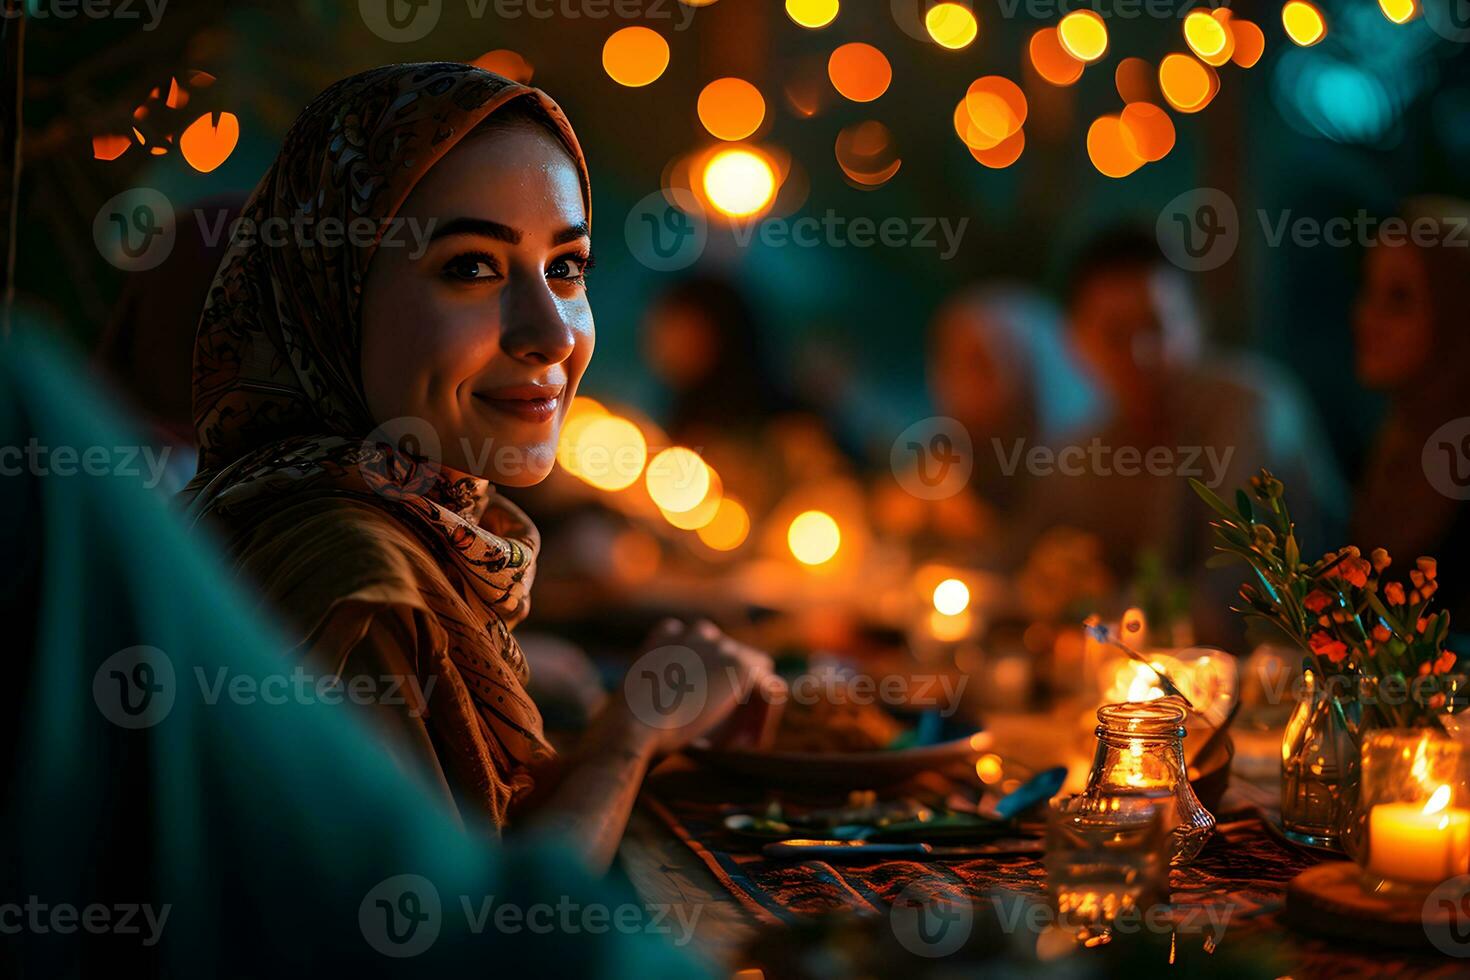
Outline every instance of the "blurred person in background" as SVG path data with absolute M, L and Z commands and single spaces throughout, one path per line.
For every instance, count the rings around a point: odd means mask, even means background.
M 654 300 L 645 317 L 643 340 L 646 360 L 669 399 L 662 419 L 672 441 L 698 450 L 722 476 L 725 486 L 755 514 L 763 513 L 792 486 L 829 478 L 848 470 L 848 458 L 816 407 L 790 387 L 774 368 L 766 348 L 762 324 L 752 301 L 733 281 L 714 274 L 694 274 L 678 282 Z
M 1465 240 L 1470 221 L 1470 201 L 1428 197 L 1410 200 L 1403 212 L 1409 235 L 1384 238 L 1368 249 L 1354 320 L 1357 375 L 1364 386 L 1386 394 L 1390 403 L 1355 493 L 1350 540 L 1364 549 L 1384 547 L 1396 562 L 1410 566 L 1419 555 L 1438 558 L 1442 587 L 1435 598 L 1452 614 L 1452 628 L 1461 634 L 1470 629 L 1470 514 L 1463 497 L 1448 496 L 1445 490 L 1470 488 L 1470 317 L 1467 313 L 1466 291 L 1470 286 L 1470 244 Z M 1438 434 L 1438 429 L 1456 420 L 1464 424 Z
M 1098 395 L 1078 367 L 1062 335 L 1060 310 L 1040 293 L 1018 285 L 978 286 L 961 292 L 942 305 L 931 326 L 927 374 L 936 410 L 958 421 L 969 432 L 975 452 L 975 467 L 969 485 L 987 505 L 1005 514 L 1013 511 L 1028 495 L 1028 478 L 1023 469 L 1007 475 L 1001 464 L 1015 444 L 1048 443 L 1097 417 Z
M 1022 553 L 1050 527 L 1069 526 L 1099 535 L 1106 562 L 1120 581 L 1133 581 L 1142 560 L 1188 587 L 1197 641 L 1237 646 L 1240 620 L 1230 610 L 1240 580 L 1236 569 L 1205 569 L 1212 550 L 1208 515 L 1187 482 L 1190 476 L 1230 493 L 1263 466 L 1269 466 L 1288 486 L 1300 537 L 1308 548 L 1336 540 L 1330 532 L 1343 517 L 1346 493 L 1315 416 L 1293 378 L 1261 358 L 1207 350 L 1201 314 L 1184 273 L 1166 261 L 1151 230 L 1120 226 L 1105 230 L 1083 247 L 1072 265 L 1067 290 L 1067 336 L 1083 367 L 1102 391 L 1110 410 L 1099 423 L 1062 441 L 1079 448 L 1071 474 L 1056 467 L 1032 480 L 1034 489 L 1011 546 L 1012 554 Z

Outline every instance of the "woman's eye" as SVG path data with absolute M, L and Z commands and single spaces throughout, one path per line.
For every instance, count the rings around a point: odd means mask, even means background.
M 572 254 L 559 257 L 551 262 L 546 271 L 546 278 L 551 279 L 560 279 L 573 282 L 583 282 L 592 264 L 590 256 Z
M 444 275 L 448 278 L 460 281 L 478 281 L 499 277 L 499 272 L 494 259 L 487 255 L 470 253 L 454 257 L 444 267 Z

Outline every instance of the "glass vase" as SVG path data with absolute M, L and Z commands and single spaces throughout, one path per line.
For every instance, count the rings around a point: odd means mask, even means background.
M 1287 723 L 1282 744 L 1282 789 L 1281 812 L 1283 831 L 1288 838 L 1302 844 L 1339 851 L 1344 850 L 1344 837 L 1354 813 L 1358 787 L 1360 709 L 1356 700 L 1330 683 L 1323 684 L 1312 669 L 1305 669 L 1301 696 Z

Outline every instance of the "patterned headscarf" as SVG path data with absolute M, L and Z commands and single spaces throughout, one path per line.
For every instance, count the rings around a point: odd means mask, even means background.
M 584 157 L 562 112 L 543 92 L 458 62 L 385 66 L 350 77 L 330 86 L 307 107 L 288 132 L 282 150 L 244 209 L 241 230 L 288 229 L 287 234 L 237 234 L 211 288 L 195 344 L 194 415 L 200 450 L 200 471 L 183 493 L 196 520 L 207 516 L 237 534 L 307 493 L 350 497 L 386 510 L 424 542 L 478 621 L 471 624 L 488 642 L 456 645 L 453 654 L 486 725 L 514 759 L 529 762 L 544 750 L 538 714 L 521 687 L 528 671 L 510 628 L 524 617 L 539 537 L 530 521 L 485 481 L 410 455 L 374 433 L 360 375 L 363 284 L 371 258 L 406 198 L 431 167 L 482 121 L 514 99 L 534 99 L 577 165 L 589 219 L 590 193 Z M 366 222 L 378 229 L 371 245 L 341 231 Z M 507 668 L 519 683 L 502 678 Z

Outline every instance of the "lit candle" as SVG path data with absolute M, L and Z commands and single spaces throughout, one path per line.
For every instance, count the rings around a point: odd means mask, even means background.
M 1425 804 L 1395 803 L 1375 805 L 1370 812 L 1370 852 L 1368 870 L 1386 879 L 1433 885 L 1470 870 L 1470 810 L 1449 807 L 1451 793 L 1449 785 L 1441 785 Z

